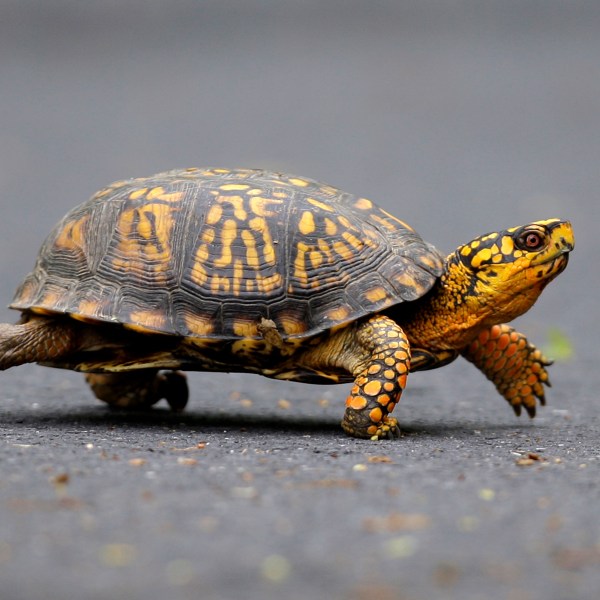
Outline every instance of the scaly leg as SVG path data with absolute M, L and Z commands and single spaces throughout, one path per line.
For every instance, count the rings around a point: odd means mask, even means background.
M 53 319 L 35 316 L 26 321 L 15 325 L 0 323 L 0 371 L 26 363 L 39 362 L 52 362 L 60 359 L 76 349 L 78 341 L 77 326 L 73 322 L 63 319 Z
M 405 387 L 410 365 L 410 350 L 408 341 L 403 331 L 397 323 L 388 317 L 378 314 L 361 324 L 356 332 L 356 342 L 362 356 L 352 370 L 356 380 L 346 403 L 346 409 L 342 424 L 343 429 L 349 434 L 356 437 L 374 439 L 398 437 L 400 432 L 396 419 L 389 416 L 397 403 Z
M 163 398 L 165 398 L 172 410 L 179 412 L 185 408 L 188 398 L 188 388 L 185 375 L 179 371 L 159 372 L 155 369 L 144 369 L 117 373 L 86 373 L 86 380 L 97 398 L 114 407 L 128 409 L 149 408 Z
M 544 406 L 545 401 L 543 384 L 550 386 L 548 374 L 545 367 L 552 364 L 536 347 L 529 343 L 525 336 L 506 324 L 494 326 L 480 334 L 461 354 L 481 370 L 495 385 L 498 391 L 511 405 L 516 415 L 520 415 L 523 406 L 532 419 L 536 412 L 536 399 Z

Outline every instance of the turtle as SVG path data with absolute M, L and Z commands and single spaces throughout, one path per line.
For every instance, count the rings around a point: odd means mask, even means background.
M 149 407 L 164 398 L 174 410 L 184 410 L 189 395 L 184 371 L 251 372 L 278 379 L 324 384 L 352 383 L 341 426 L 351 436 L 375 440 L 400 436 L 398 421 L 391 414 L 405 388 L 409 372 L 440 367 L 462 356 L 479 368 L 519 415 L 523 407 L 532 418 L 538 402 L 543 404 L 550 362 L 525 336 L 507 323 L 530 309 L 547 284 L 565 269 L 575 240 L 570 222 L 552 218 L 479 236 L 445 257 L 406 223 L 368 199 L 305 177 L 257 169 L 189 168 L 115 182 L 69 212 L 50 233 L 40 249 L 34 269 L 19 286 L 10 307 L 22 313 L 17 324 L 0 324 L 0 370 L 30 362 L 83 372 L 96 397 L 114 407 L 137 409 Z

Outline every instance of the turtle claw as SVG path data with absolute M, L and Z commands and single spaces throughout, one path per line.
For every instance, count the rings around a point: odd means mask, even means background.
M 402 435 L 397 421 L 394 417 L 385 416 L 382 420 L 381 425 L 377 429 L 375 433 L 369 437 L 373 441 L 384 439 L 390 440 L 397 439 Z

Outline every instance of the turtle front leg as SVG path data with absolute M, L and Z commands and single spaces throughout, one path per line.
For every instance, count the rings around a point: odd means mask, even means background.
M 185 408 L 188 398 L 188 387 L 184 373 L 176 371 L 159 372 L 155 369 L 144 369 L 132 371 L 113 373 L 86 373 L 86 381 L 90 386 L 95 396 L 113 407 L 127 409 L 149 408 L 165 397 L 172 410 L 179 412 Z
M 521 414 L 523 406 L 531 418 L 536 414 L 536 399 L 544 406 L 545 400 L 543 384 L 550 386 L 549 378 L 546 367 L 552 364 L 536 347 L 529 343 L 526 337 L 506 324 L 501 324 L 484 331 L 461 353 L 465 358 L 477 366 L 494 384 L 501 395 L 509 402 L 517 416 Z
M 343 429 L 352 436 L 371 439 L 391 438 L 398 437 L 400 433 L 397 420 L 389 415 L 397 404 L 406 384 L 406 380 L 410 367 L 410 348 L 405 333 L 397 323 L 388 317 L 378 314 L 360 325 L 356 331 L 355 341 L 360 351 L 361 357 L 352 370 L 356 381 L 346 401 L 346 409 L 342 423 Z

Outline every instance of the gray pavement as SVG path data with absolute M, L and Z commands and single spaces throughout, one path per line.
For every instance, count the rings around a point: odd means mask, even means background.
M 149 414 L 111 413 L 94 401 L 79 375 L 30 365 L 0 374 L 0 596 L 2 600 L 141 598 L 224 600 L 275 598 L 389 599 L 596 600 L 600 586 L 600 518 L 598 385 L 597 228 L 600 221 L 600 10 L 597 2 L 524 1 L 478 2 L 207 1 L 45 2 L 2 0 L 0 6 L 0 305 L 7 305 L 18 282 L 31 267 L 41 240 L 64 212 L 112 180 L 191 165 L 260 166 L 297 172 L 373 198 L 408 221 L 444 252 L 485 231 L 557 215 L 572 219 L 578 242 L 569 267 L 518 326 L 549 351 L 566 357 L 552 367 L 553 386 L 536 420 L 517 419 L 480 373 L 462 361 L 435 372 L 412 375 L 399 412 L 404 435 L 399 441 L 374 443 L 349 439 L 339 429 L 346 387 L 289 384 L 243 375 L 192 374 L 189 411 L 175 416 L 160 408 Z M 14 320 L 15 315 L 2 307 L 0 320 Z

